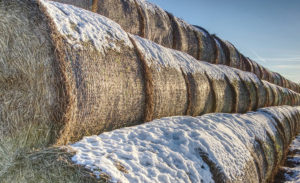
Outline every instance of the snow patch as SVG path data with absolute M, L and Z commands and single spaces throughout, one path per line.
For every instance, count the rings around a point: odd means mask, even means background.
M 76 48 L 82 48 L 84 43 L 92 43 L 96 49 L 102 53 L 105 53 L 105 50 L 109 49 L 113 49 L 120 52 L 120 48 L 116 43 L 121 43 L 133 49 L 133 46 L 129 39 L 127 34 L 118 24 L 111 20 L 103 16 L 91 12 L 83 9 L 78 8 L 74 6 L 46 0 L 40 0 L 41 3 L 45 8 L 47 12 L 53 20 L 57 29 L 71 45 Z

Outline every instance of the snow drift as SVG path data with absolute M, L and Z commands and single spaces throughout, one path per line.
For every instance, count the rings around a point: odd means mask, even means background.
M 194 58 L 212 63 L 223 64 L 246 71 L 248 71 L 256 74 L 259 78 L 283 87 L 288 88 L 299 93 L 300 91 L 300 85 L 286 79 L 278 73 L 267 71 L 267 69 L 249 58 L 246 59 L 230 42 L 221 40 L 214 35 L 210 35 L 206 30 L 198 26 L 193 26 L 174 16 L 170 13 L 166 12 L 157 6 L 148 2 L 145 0 L 53 0 L 60 2 L 74 5 L 103 15 L 119 23 L 125 31 L 151 40 L 166 47 L 176 49 L 187 53 L 194 57 Z M 243 65 L 247 63 L 247 67 Z
M 180 117 L 182 116 L 164 118 L 133 127 L 124 128 L 104 133 L 98 136 L 93 136 L 85 137 L 76 143 L 69 147 L 77 153 L 72 159 L 76 163 L 82 165 L 91 170 L 98 178 L 105 174 L 109 176 L 112 182 L 210 182 L 267 182 L 272 180 L 283 160 L 291 140 L 299 131 L 300 113 L 299 108 L 284 106 L 280 107 L 263 108 L 255 112 L 251 112 L 244 114 L 208 114 L 198 117 Z

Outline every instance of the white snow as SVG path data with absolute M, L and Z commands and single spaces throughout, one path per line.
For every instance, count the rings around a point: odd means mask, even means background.
M 115 43 L 121 43 L 132 48 L 133 46 L 129 39 L 127 34 L 118 24 L 111 20 L 103 16 L 91 12 L 83 9 L 78 8 L 74 6 L 46 0 L 40 0 L 41 3 L 45 8 L 50 17 L 52 18 L 58 31 L 62 34 L 67 41 L 76 48 L 83 48 L 83 43 L 87 43 L 89 42 L 93 44 L 97 50 L 104 54 L 107 49 L 113 49 L 120 52 L 120 47 Z
M 204 73 L 206 72 L 211 79 L 224 80 L 224 73 L 216 66 L 212 64 L 205 62 L 197 60 L 188 54 L 183 52 L 164 47 L 153 42 L 134 35 L 129 36 L 135 41 L 138 48 L 143 55 L 148 65 L 149 66 L 158 70 L 159 72 L 163 68 L 170 68 L 177 69 L 179 72 L 181 69 L 186 73 Z

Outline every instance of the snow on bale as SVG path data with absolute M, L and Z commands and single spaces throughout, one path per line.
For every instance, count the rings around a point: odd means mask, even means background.
M 133 127 L 125 128 L 104 133 L 97 136 L 91 136 L 83 138 L 82 140 L 68 147 L 76 153 L 72 158 L 73 162 L 91 170 L 96 177 L 100 178 L 105 175 L 109 181 L 118 182 L 235 182 L 272 182 L 275 175 L 285 156 L 286 151 L 291 140 L 286 141 L 286 137 L 294 136 L 297 134 L 287 128 L 283 128 L 285 124 L 293 123 L 298 124 L 299 109 L 285 106 L 281 107 L 263 108 L 256 112 L 251 112 L 244 114 L 208 114 L 198 117 L 180 117 L 182 116 L 164 118 Z
M 194 26 L 190 25 L 159 8 L 159 7 L 144 0 L 52 0 L 55 1 L 70 4 L 92 11 L 105 16 L 115 21 L 121 25 L 125 31 L 151 40 L 164 46 L 185 52 L 193 56 L 194 58 L 212 63 L 216 63 L 217 62 L 222 63 L 218 57 L 220 56 L 220 47 L 206 30 L 198 26 Z M 225 52 L 227 51 L 231 62 L 230 64 L 224 63 L 227 65 L 244 70 L 244 64 L 250 65 L 246 62 L 235 47 L 231 43 L 227 42 Z M 278 76 L 273 76 L 272 72 L 270 77 L 268 77 L 264 67 L 256 63 L 252 63 L 253 67 L 252 72 L 256 74 L 260 78 L 276 84 L 285 87 L 280 83 L 285 79 L 281 76 L 282 80 L 278 80 Z M 297 87 L 293 86 L 287 88 L 300 92 L 297 83 Z
M 225 45 L 223 41 L 218 37 L 215 35 L 213 35 L 213 38 L 215 42 L 217 50 L 216 64 L 229 65 L 229 63 L 228 63 L 230 59 L 229 57 L 229 53 L 228 49 Z

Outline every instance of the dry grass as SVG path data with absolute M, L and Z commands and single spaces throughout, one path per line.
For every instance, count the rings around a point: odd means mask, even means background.
M 84 168 L 78 165 L 74 165 L 71 161 L 72 153 L 68 152 L 64 149 L 58 148 L 48 148 L 42 150 L 30 152 L 24 151 L 17 151 L 9 156 L 10 158 L 0 171 L 0 178 L 1 182 L 6 183 L 12 183 L 10 182 L 19 183 L 34 183 L 32 182 L 47 183 L 59 182 L 68 183 L 81 183 L 83 182 L 88 183 L 105 182 L 109 182 L 109 178 L 106 176 L 102 176 L 102 179 L 97 179 L 91 172 Z M 0 155 L 2 155 L 3 151 L 1 151 Z

